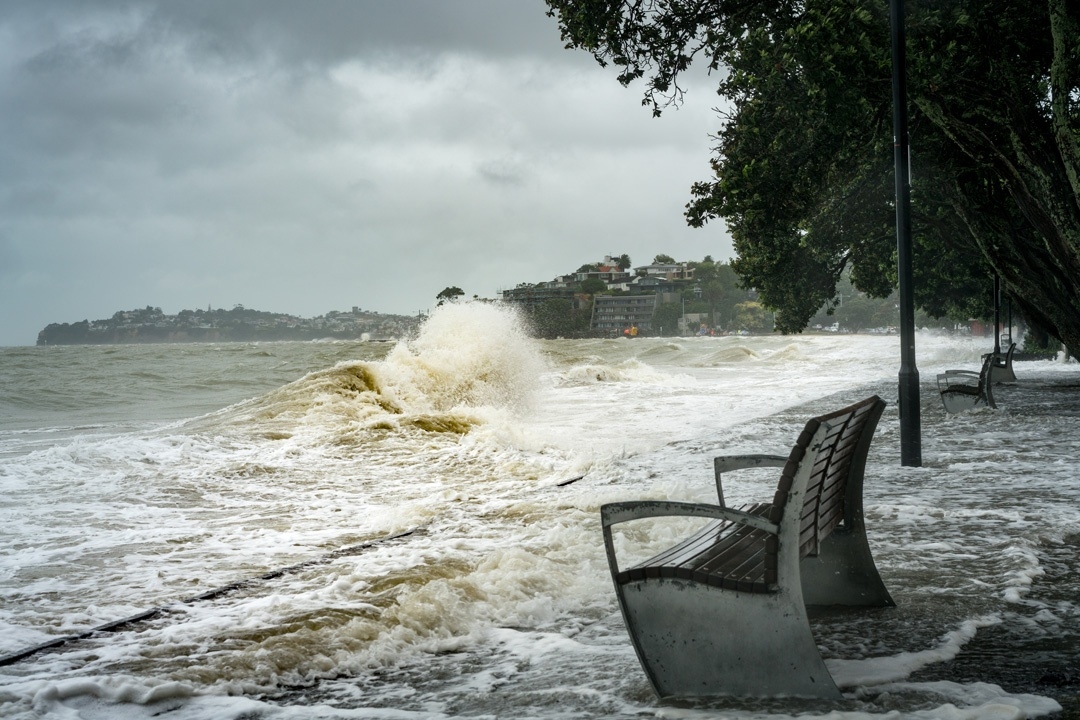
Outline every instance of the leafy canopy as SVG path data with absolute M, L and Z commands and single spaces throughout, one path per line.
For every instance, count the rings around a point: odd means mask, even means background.
M 854 286 L 876 297 L 887 296 L 896 283 L 890 39 L 887 2 L 878 0 L 546 0 L 568 47 L 589 50 L 602 65 L 615 64 L 621 83 L 645 82 L 643 101 L 656 114 L 682 99 L 681 75 L 696 61 L 714 71 L 724 108 L 712 163 L 713 177 L 693 185 L 686 219 L 695 227 L 720 218 L 731 230 L 737 256 L 733 264 L 745 286 L 756 288 L 782 331 L 798 332 L 822 305 L 836 302 L 836 282 L 847 268 Z M 986 316 L 994 273 L 1027 318 L 1080 351 L 1080 4 L 1072 0 L 908 0 L 907 20 L 916 302 L 931 315 Z

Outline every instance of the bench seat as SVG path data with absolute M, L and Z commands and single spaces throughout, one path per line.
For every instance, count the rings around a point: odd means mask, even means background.
M 635 567 L 619 572 L 616 577 L 617 583 L 660 577 L 686 579 L 743 592 L 773 592 L 775 588 L 767 578 L 775 576 L 775 562 L 771 563 L 771 574 L 766 572 L 768 554 L 766 546 L 772 535 L 766 531 L 724 521 L 713 521 L 677 545 Z M 767 502 L 736 508 L 739 510 L 767 518 L 773 506 Z

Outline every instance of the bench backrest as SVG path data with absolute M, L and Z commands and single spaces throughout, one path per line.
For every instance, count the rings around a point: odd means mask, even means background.
M 995 364 L 1000 356 L 990 353 L 984 360 L 979 372 L 978 383 L 980 388 L 990 383 L 990 375 Z
M 990 353 L 984 361 L 979 373 L 978 382 L 978 394 L 985 399 L 986 404 L 990 407 L 997 407 L 993 397 L 993 370 L 994 366 L 999 360 L 1000 356 Z
M 798 526 L 799 536 L 799 557 L 817 554 L 821 542 L 843 522 L 850 528 L 854 522 L 862 522 L 862 485 L 867 455 L 875 429 L 886 403 L 878 397 L 873 396 L 846 408 L 809 420 L 789 456 L 777 488 L 770 519 L 782 527 L 793 524 L 791 518 L 784 522 L 797 475 L 801 472 L 808 475 L 803 494 Z M 778 553 L 778 541 L 770 542 L 766 553 Z

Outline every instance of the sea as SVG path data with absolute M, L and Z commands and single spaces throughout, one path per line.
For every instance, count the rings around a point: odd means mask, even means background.
M 0 347 L 0 659 L 0 718 L 23 720 L 255 720 L 467 718 L 620 719 L 818 718 L 832 720 L 1079 718 L 1080 703 L 1080 365 L 1066 358 L 1015 361 L 1016 384 L 996 386 L 997 407 L 948 416 L 934 387 L 937 373 L 976 368 L 993 339 L 917 332 L 922 464 L 902 466 L 897 395 L 900 343 L 895 334 L 535 340 L 505 306 L 467 303 L 436 308 L 414 336 L 395 342 L 314 342 Z M 606 502 L 647 498 L 714 502 L 713 457 L 754 451 L 786 454 L 807 419 L 876 394 L 888 402 L 866 464 L 865 511 L 872 553 L 897 607 L 815 614 L 812 631 L 844 698 L 720 698 L 698 701 L 660 701 L 649 686 L 624 629 L 603 550 L 598 508 Z M 616 534 L 621 554 L 648 557 L 687 530 L 668 521 L 648 521 Z M 777 478 L 765 470 L 724 477 L 729 505 L 771 498 Z

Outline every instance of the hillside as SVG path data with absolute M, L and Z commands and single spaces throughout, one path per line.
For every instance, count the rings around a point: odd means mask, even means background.
M 292 315 L 247 309 L 239 305 L 230 310 L 183 310 L 175 315 L 166 315 L 158 308 L 148 306 L 143 309 L 116 312 L 110 319 L 50 324 L 38 334 L 37 345 L 203 342 L 301 341 L 324 339 L 350 339 L 389 340 L 403 337 L 415 329 L 419 318 L 352 309 L 347 312 L 332 311 L 316 318 L 302 318 Z

